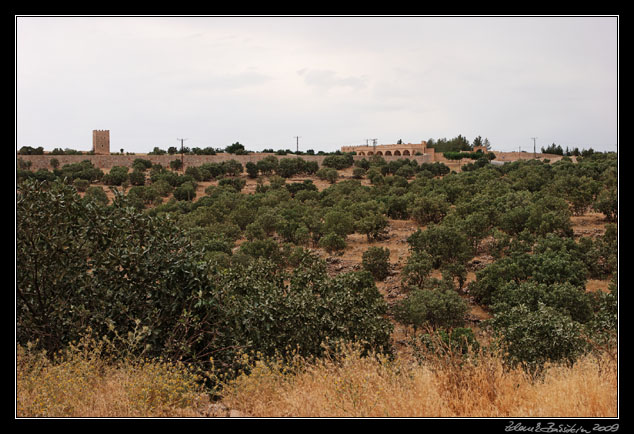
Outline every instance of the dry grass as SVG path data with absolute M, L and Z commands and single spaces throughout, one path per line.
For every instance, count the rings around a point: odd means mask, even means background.
M 197 382 L 198 377 L 181 365 L 167 363 L 159 360 L 139 360 L 113 364 L 108 362 L 96 347 L 75 346 L 51 359 L 29 347 L 17 347 L 17 378 L 16 417 L 195 417 L 200 415 L 199 409 L 207 405 L 207 396 Z
M 479 354 L 466 359 L 453 356 L 431 358 L 424 366 L 404 358 L 389 359 L 380 355 L 362 356 L 358 347 L 349 345 L 322 359 L 310 361 L 297 357 L 289 364 L 274 360 L 253 362 L 251 371 L 225 383 L 220 406 L 246 417 L 568 417 L 617 417 L 617 364 L 615 358 L 605 355 L 584 357 L 571 367 L 551 365 L 537 381 L 520 369 L 507 370 L 498 356 Z M 197 381 L 198 377 L 181 365 L 145 360 L 112 364 L 96 350 L 74 346 L 52 360 L 28 347 L 18 347 L 16 417 L 202 417 L 210 414 L 208 397 Z
M 521 370 L 506 370 L 498 356 L 484 356 L 461 363 L 446 363 L 442 366 L 433 364 L 424 366 L 377 357 L 361 357 L 359 351 L 352 347 L 347 347 L 337 356 L 309 363 L 298 358 L 290 371 L 277 361 L 267 363 L 257 362 L 249 375 L 243 375 L 225 386 L 223 404 L 254 417 L 615 417 L 617 413 L 617 386 L 616 363 L 607 357 L 586 357 L 571 367 L 551 366 L 540 380 L 533 380 Z

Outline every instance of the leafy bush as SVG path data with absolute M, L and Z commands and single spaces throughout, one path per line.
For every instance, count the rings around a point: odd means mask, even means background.
M 407 262 L 402 271 L 402 280 L 405 286 L 411 285 L 417 287 L 422 287 L 430 275 L 433 269 L 433 258 L 427 253 L 423 251 L 417 252 L 415 251 L 408 257 Z
M 89 187 L 90 183 L 88 180 L 78 178 L 74 180 L 73 184 L 77 191 L 81 192 L 85 192 L 88 187 Z
M 108 173 L 103 176 L 102 181 L 107 185 L 120 186 L 128 180 L 128 171 L 129 171 L 128 167 L 122 166 L 113 166 Z
M 191 176 L 195 181 L 199 182 L 203 180 L 203 175 L 200 167 L 193 166 L 189 166 L 185 171 L 185 175 Z
M 396 320 L 404 324 L 413 326 L 415 330 L 423 327 L 442 328 L 463 327 L 465 320 L 465 315 L 469 309 L 467 304 L 454 290 L 441 288 L 431 289 L 423 288 L 411 291 L 406 298 L 396 303 L 393 308 L 393 313 Z
M 279 166 L 279 162 L 276 156 L 270 155 L 258 161 L 256 164 L 258 171 L 265 175 L 269 175 L 277 171 Z
M 177 171 L 182 169 L 183 167 L 183 163 L 182 159 L 176 159 L 169 162 L 169 167 L 173 170 Z
M 563 362 L 572 363 L 583 353 L 587 350 L 587 343 L 583 338 L 581 325 L 571 319 L 568 315 L 542 303 L 538 303 L 537 309 L 532 310 L 525 305 L 521 304 L 496 315 L 489 323 L 496 334 L 500 347 L 504 349 L 507 361 L 513 366 L 521 365 L 531 372 L 538 373 L 546 362 Z
M 454 226 L 442 225 L 430 225 L 427 229 L 423 231 L 419 229 L 406 240 L 410 245 L 412 250 L 418 252 L 425 251 L 432 256 L 434 269 L 453 263 L 465 263 L 468 259 L 472 257 L 472 250 L 465 236 Z
M 383 281 L 389 274 L 389 263 L 390 251 L 388 248 L 370 247 L 362 254 L 362 265 L 363 269 L 371 273 L 376 280 Z
M 243 173 L 243 167 L 241 163 L 233 159 L 229 159 L 231 160 L 223 161 L 220 165 L 221 169 L 224 174 L 231 176 L 237 176 Z
M 162 199 L 158 191 L 152 186 L 147 186 L 142 185 L 131 187 L 127 194 L 128 199 L 130 200 L 133 205 L 139 209 L 143 209 L 148 205 L 157 205 L 161 203 Z
M 262 239 L 254 239 L 241 244 L 240 249 L 240 253 L 250 256 L 253 258 L 260 258 L 267 259 L 277 264 L 281 264 L 284 260 L 278 244 L 272 238 L 266 238 Z
M 326 180 L 332 184 L 334 184 L 337 180 L 339 176 L 337 170 L 333 168 L 323 167 L 316 172 L 317 177 L 322 180 Z
M 54 169 L 55 175 L 61 178 L 67 178 L 71 180 L 78 179 L 84 179 L 93 182 L 99 181 L 104 177 L 104 173 L 100 169 L 96 168 L 90 160 L 85 160 L 79 163 L 66 164 L 60 169 Z
M 252 260 L 244 265 L 216 268 L 205 261 L 207 252 L 172 221 L 140 212 L 129 206 L 125 197 L 117 195 L 112 206 L 105 207 L 79 197 L 71 186 L 56 182 L 48 186 L 28 180 L 19 185 L 17 197 L 18 223 L 17 227 L 16 328 L 17 343 L 21 345 L 37 340 L 39 346 L 53 353 L 75 340 L 90 326 L 94 336 L 104 336 L 115 342 L 114 337 L 137 333 L 138 343 L 134 350 L 145 356 L 181 361 L 231 376 L 240 366 L 240 354 L 256 352 L 271 356 L 294 350 L 305 356 L 320 356 L 325 349 L 321 345 L 344 340 L 360 340 L 369 349 L 390 352 L 391 324 L 386 317 L 387 307 L 369 272 L 348 273 L 331 278 L 327 275 L 324 261 L 305 254 L 291 275 L 285 274 L 276 263 L 266 260 Z
M 234 144 L 229 145 L 225 148 L 225 152 L 232 154 L 241 155 L 245 154 L 245 149 L 244 145 L 243 145 L 238 142 L 232 143 Z
M 150 160 L 139 158 L 138 158 L 133 161 L 132 166 L 133 169 L 136 170 L 143 172 L 148 169 L 152 168 L 152 163 Z
M 355 168 L 353 171 L 353 178 L 358 179 L 362 179 L 365 175 L 367 170 L 361 167 L 355 167 Z
M 233 188 L 238 192 L 242 190 L 246 184 L 246 180 L 239 178 L 223 178 L 219 180 L 218 185 L 221 186 L 229 186 Z
M 352 166 L 354 162 L 353 156 L 350 154 L 344 154 L 340 155 L 330 155 L 324 158 L 322 162 L 322 166 L 333 168 L 337 170 L 341 170 Z
M 343 251 L 346 247 L 346 243 L 345 238 L 333 232 L 331 232 L 323 236 L 319 241 L 319 246 L 323 248 L 330 253 Z
M 416 198 L 410 210 L 410 213 L 413 219 L 420 225 L 426 225 L 430 223 L 439 224 L 449 211 L 449 205 L 443 196 L 436 196 L 430 195 L 417 198 Z
M 332 210 L 325 213 L 323 229 L 327 234 L 331 232 L 345 239 L 346 235 L 353 233 L 355 229 L 354 220 L 353 216 L 349 212 L 338 210 Z
M 91 186 L 86 189 L 84 199 L 93 201 L 96 203 L 103 205 L 107 205 L 109 200 L 105 191 L 101 186 Z
M 285 184 L 285 188 L 293 195 L 294 195 L 300 191 L 318 191 L 317 187 L 312 180 L 304 180 L 302 183 L 296 182 Z
M 137 186 L 141 186 L 145 184 L 145 175 L 143 171 L 136 169 L 129 174 L 129 180 L 132 185 Z
M 258 177 L 259 170 L 257 164 L 250 161 L 245 164 L 246 171 L 249 177 L 254 179 Z
M 599 193 L 593 205 L 593 209 L 596 211 L 604 214 L 607 221 L 612 222 L 616 222 L 618 214 L 618 196 L 616 188 L 612 188 L 603 190 Z
M 183 201 L 192 201 L 196 195 L 196 191 L 195 187 L 192 182 L 185 182 L 173 191 L 173 195 L 176 200 Z

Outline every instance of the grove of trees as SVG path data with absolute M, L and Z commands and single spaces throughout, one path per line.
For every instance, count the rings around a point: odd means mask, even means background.
M 17 170 L 16 285 L 16 334 L 19 345 L 34 342 L 52 354 L 88 331 L 112 340 L 135 335 L 134 345 L 122 338 L 121 345 L 140 355 L 183 361 L 230 375 L 240 368 L 240 355 L 251 352 L 268 356 L 298 350 L 302 355 L 320 357 L 326 344 L 355 339 L 370 349 L 392 354 L 391 332 L 395 322 L 412 327 L 419 339 L 431 330 L 449 340 L 465 339 L 478 343 L 467 319 L 470 299 L 491 314 L 491 319 L 479 325 L 491 332 L 492 346 L 502 349 L 506 362 L 537 372 L 547 362 L 573 363 L 583 353 L 615 344 L 617 328 L 618 205 L 616 153 L 590 153 L 574 162 L 565 158 L 558 162 L 520 161 L 499 166 L 483 161 L 458 174 L 439 163 L 421 165 L 412 160 L 386 161 L 378 157 L 354 161 L 347 155 L 333 155 L 321 168 L 302 159 L 271 156 L 244 167 L 235 160 L 189 168 L 182 173 L 138 160 L 132 168 L 115 167 L 107 175 L 87 162 L 34 172 L 24 168 Z M 412 220 L 418 227 L 406 240 L 410 252 L 400 277 L 404 298 L 389 305 L 375 284 L 390 274 L 389 250 L 373 246 L 364 253 L 361 269 L 330 275 L 326 263 L 312 251 L 320 248 L 334 255 L 345 250 L 350 234 L 363 234 L 370 244 L 388 237 L 390 220 Z M 605 231 L 595 236 L 580 236 L 572 230 L 572 218 L 593 210 L 605 216 Z M 293 175 L 315 174 L 327 169 L 338 175 L 327 188 L 319 191 L 311 181 L 293 182 Z M 612 280 L 609 292 L 586 292 L 587 279 Z M 242 193 L 246 176 L 259 180 L 255 193 Z M 337 171 L 355 165 L 355 178 L 341 180 Z M 213 179 L 220 181 L 197 196 L 197 183 Z M 488 256 L 491 261 L 474 270 L 474 257 Z M 114 201 L 104 200 L 102 186 L 114 190 Z M 455 140 L 446 152 L 461 151 L 461 140 Z M 467 284 L 468 271 L 474 271 L 476 278 Z

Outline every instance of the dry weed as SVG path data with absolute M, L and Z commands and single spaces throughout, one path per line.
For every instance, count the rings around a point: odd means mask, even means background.
M 419 364 L 407 363 L 399 359 L 390 360 L 378 355 L 363 358 L 358 348 L 348 345 L 335 356 L 311 362 L 305 360 L 297 361 L 292 372 L 284 372 L 278 362 L 257 362 L 250 375 L 245 374 L 226 384 L 223 394 L 225 405 L 256 417 L 524 417 L 615 417 L 617 413 L 617 386 L 616 363 L 607 356 L 587 356 L 571 367 L 550 366 L 538 380 L 533 378 L 520 369 L 508 370 L 500 357 L 490 354 L 444 361 L 444 365 L 431 363 Z
M 99 345 L 85 343 L 73 346 L 51 359 L 31 346 L 17 348 L 16 397 L 16 417 L 194 417 L 200 415 L 199 409 L 207 404 L 207 397 L 198 382 L 199 378 L 183 366 L 158 360 L 129 360 L 114 364 L 102 355 Z

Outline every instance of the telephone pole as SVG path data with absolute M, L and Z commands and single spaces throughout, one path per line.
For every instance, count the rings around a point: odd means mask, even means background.
M 184 147 L 183 142 L 188 139 L 186 138 L 177 138 L 177 140 L 180 140 L 181 144 L 181 161 L 182 165 L 181 169 L 185 170 L 184 169 Z
M 534 145 L 534 159 L 536 159 L 536 144 L 535 144 L 536 142 L 535 141 L 537 137 L 531 137 L 532 141 L 533 139 Z
M 302 136 L 294 136 L 295 139 L 296 137 L 296 155 L 298 152 L 298 139 Z
M 369 139 L 373 141 L 373 155 L 376 155 L 376 147 L 377 139 L 375 138 L 373 139 Z

